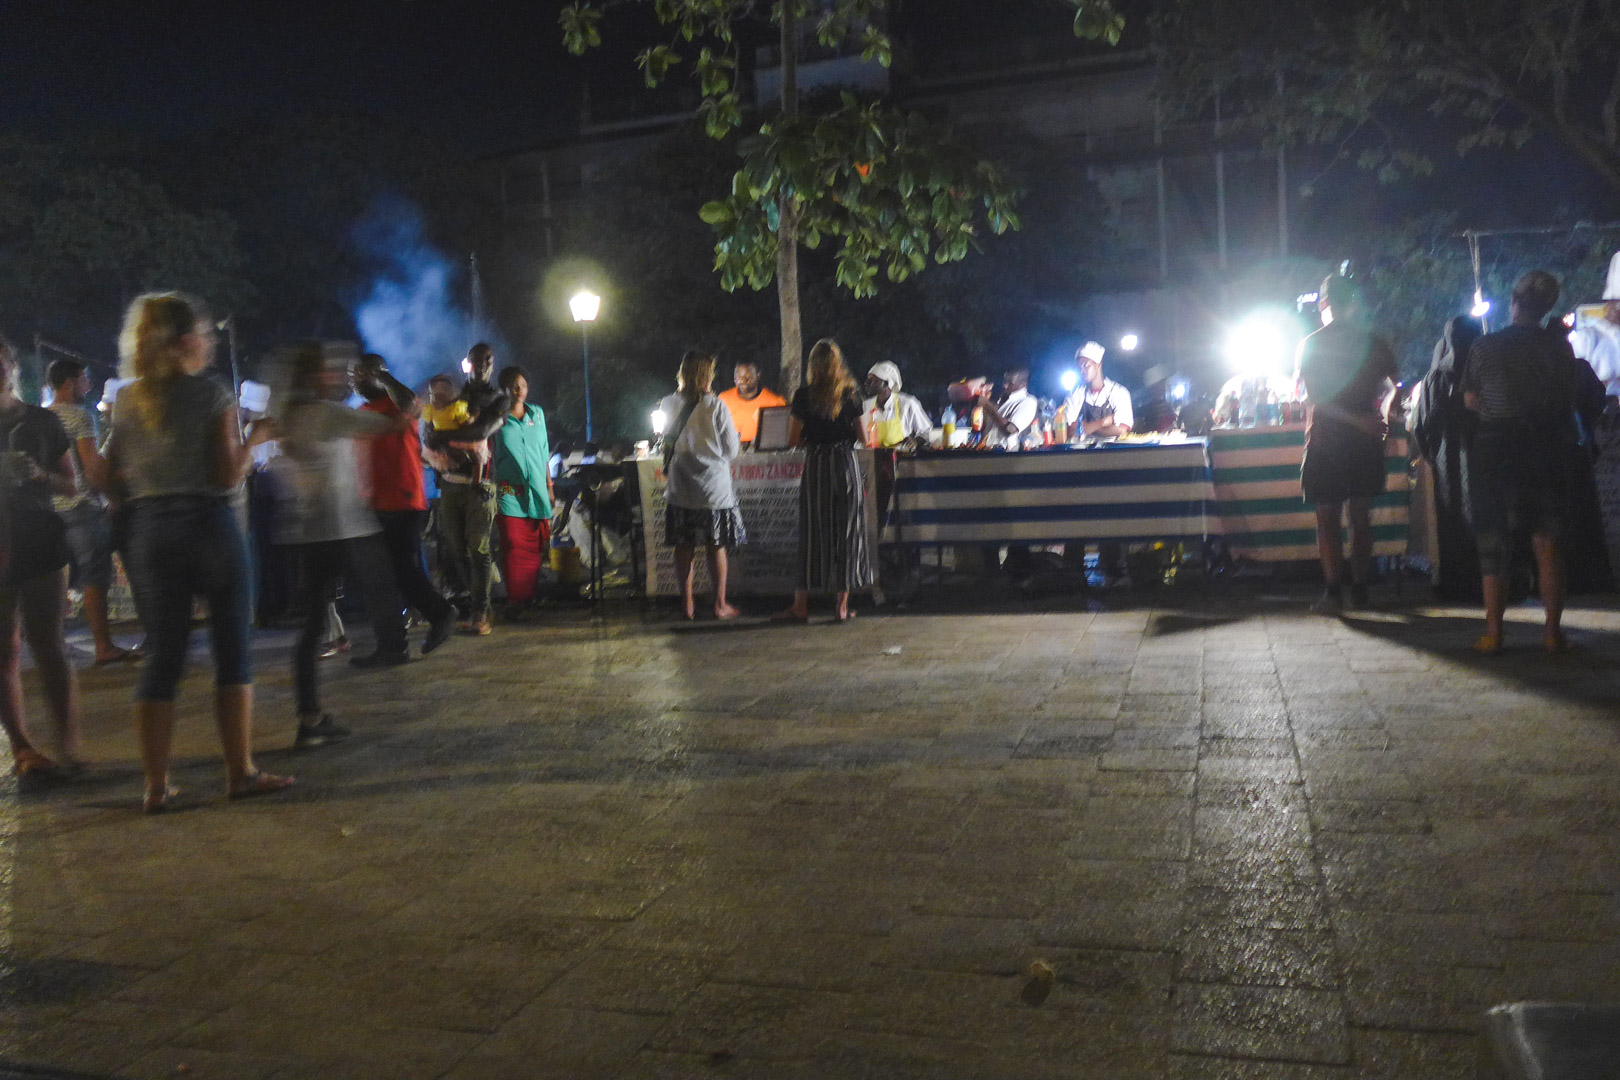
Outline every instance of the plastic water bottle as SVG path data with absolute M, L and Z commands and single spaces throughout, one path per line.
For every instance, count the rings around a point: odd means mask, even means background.
M 949 449 L 952 445 L 956 429 L 957 418 L 953 409 L 948 404 L 942 415 L 942 447 Z

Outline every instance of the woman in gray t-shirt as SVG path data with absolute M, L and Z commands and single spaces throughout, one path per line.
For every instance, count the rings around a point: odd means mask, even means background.
M 213 324 L 199 302 L 175 293 L 141 295 L 129 308 L 120 342 L 124 374 L 136 379 L 119 394 L 106 453 L 115 491 L 128 506 L 128 566 L 147 634 L 147 649 L 137 689 L 135 709 L 145 780 L 144 810 L 162 812 L 176 792 L 167 782 L 177 688 L 185 662 L 194 598 L 207 599 L 216 683 L 216 717 L 223 747 L 231 799 L 267 794 L 289 787 L 294 779 L 259 771 L 252 758 L 252 679 L 249 647 L 249 571 L 245 545 L 228 497 L 241 483 L 251 462 L 250 449 L 271 435 L 268 425 L 256 425 L 244 441 L 235 402 L 229 390 L 202 375 L 212 362 Z

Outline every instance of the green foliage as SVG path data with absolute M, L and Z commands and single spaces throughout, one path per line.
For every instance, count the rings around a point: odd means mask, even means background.
M 983 237 L 1017 229 L 1016 192 L 997 169 L 918 116 L 844 94 L 804 114 L 769 117 L 737 147 L 743 159 L 726 196 L 706 202 L 698 213 L 715 231 L 714 266 L 725 289 L 764 289 L 775 279 L 779 238 L 786 236 L 814 251 L 827 239 L 836 240 L 835 281 L 859 298 L 875 295 L 880 279 L 899 284 L 933 264 L 953 263 L 982 248 Z M 779 27 L 788 2 L 796 18 L 810 19 L 813 6 L 805 0 L 781 0 L 767 10 L 754 0 L 650 0 L 649 6 L 672 38 L 647 46 L 636 59 L 648 86 L 656 86 L 689 59 L 703 99 L 700 111 L 708 135 L 721 140 L 744 125 L 744 105 L 735 80 L 739 55 L 738 24 L 752 20 Z M 826 47 L 855 47 L 864 59 L 888 67 L 894 46 L 882 28 L 889 0 L 835 0 L 815 6 L 814 35 Z M 560 20 L 566 47 L 578 56 L 599 43 L 602 16 L 613 0 L 578 0 L 563 10 Z M 1109 0 L 1060 0 L 1073 11 L 1076 35 L 1116 43 L 1124 22 Z
M 143 290 L 182 289 L 206 296 L 219 311 L 232 311 L 252 298 L 234 221 L 219 211 L 188 208 L 176 202 L 165 187 L 129 165 L 56 146 L 15 138 L 0 139 L 0 166 L 10 182 L 0 187 L 0 308 L 10 318 L 29 317 L 32 329 L 69 340 L 97 355 L 109 356 L 113 332 L 128 300 Z
M 1159 0 L 1152 24 L 1158 53 L 1184 107 L 1207 114 L 1212 96 L 1221 94 L 1228 119 L 1247 123 L 1270 139 L 1330 146 L 1386 181 L 1431 171 L 1438 130 L 1459 154 L 1485 148 L 1519 148 L 1537 131 L 1556 140 L 1616 189 L 1620 191 L 1620 6 L 1581 0 L 1339 0 L 1333 4 L 1275 4 L 1256 20 L 1253 5 L 1235 0 Z
M 793 205 L 804 245 L 814 250 L 827 238 L 837 239 L 836 281 L 860 298 L 874 295 L 880 272 L 888 282 L 900 283 L 932 263 L 952 263 L 981 248 L 983 235 L 997 235 L 1018 227 L 1014 190 L 1001 173 L 917 115 L 858 100 L 846 92 L 837 107 L 810 118 L 768 123 L 738 146 L 744 160 L 727 197 L 707 203 L 699 213 L 718 232 L 714 264 L 724 288 L 765 288 L 774 276 L 780 205 Z

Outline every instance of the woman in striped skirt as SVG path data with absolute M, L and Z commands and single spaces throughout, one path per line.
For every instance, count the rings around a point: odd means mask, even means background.
M 800 580 L 792 605 L 782 616 L 799 620 L 807 619 L 810 592 L 835 593 L 837 621 L 845 622 L 856 614 L 849 607 L 849 593 L 871 585 L 872 573 L 866 530 L 864 485 L 855 450 L 862 441 L 862 405 L 853 379 L 835 342 L 824 338 L 813 347 L 808 358 L 809 382 L 794 394 L 791 413 L 800 425 L 807 455 L 800 488 L 799 550 Z

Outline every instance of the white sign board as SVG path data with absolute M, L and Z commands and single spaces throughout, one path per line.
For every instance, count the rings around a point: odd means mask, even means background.
M 804 453 L 798 450 L 765 453 L 743 453 L 732 464 L 733 483 L 748 541 L 730 557 L 728 592 L 735 595 L 787 595 L 798 586 L 798 529 L 799 487 L 804 465 Z M 647 564 L 645 586 L 648 596 L 678 596 L 681 592 L 675 574 L 673 549 L 665 545 L 665 478 L 661 461 L 655 457 L 637 462 Z M 875 563 L 877 550 L 875 489 L 872 452 L 859 449 L 856 455 L 864 477 L 869 552 Z M 700 595 L 713 590 L 702 552 L 698 553 L 695 592 Z

